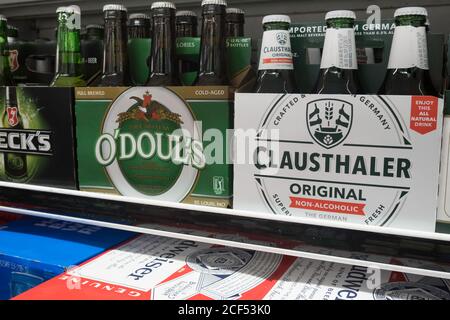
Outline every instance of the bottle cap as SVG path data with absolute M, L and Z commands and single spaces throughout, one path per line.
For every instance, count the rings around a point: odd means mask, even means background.
M 56 13 L 58 13 L 65 12 L 66 8 L 67 7 L 59 7 L 56 9 Z
M 325 20 L 334 19 L 344 18 L 356 20 L 356 15 L 353 11 L 347 10 L 337 10 L 335 11 L 331 11 L 326 14 L 325 19 Z
M 103 12 L 108 11 L 123 11 L 127 12 L 127 8 L 123 5 L 119 4 L 108 4 L 103 7 Z
M 403 7 L 405 8 L 400 8 L 395 11 L 394 16 L 395 18 L 400 16 L 417 15 L 424 16 L 428 17 L 428 13 L 426 9 L 422 7 Z
M 291 23 L 291 20 L 289 16 L 285 15 L 267 15 L 269 16 L 265 16 L 262 21 L 262 24 L 279 22 L 286 23 Z
M 244 15 L 245 14 L 244 10 L 243 10 L 239 8 L 227 8 L 226 11 L 227 14 L 240 14 Z
M 154 9 L 163 8 L 167 8 L 176 10 L 176 7 L 174 3 L 170 2 L 154 2 L 151 7 L 152 11 Z
M 87 24 L 86 29 L 102 29 L 103 31 L 104 27 L 103 25 L 93 24 L 89 24 L 91 25 L 88 25 Z
M 197 14 L 195 12 L 187 10 L 183 10 L 181 11 L 177 11 L 176 14 L 177 17 L 185 17 L 183 16 L 192 17 L 197 17 Z
M 151 19 L 149 15 L 142 13 L 133 13 L 135 14 L 130 14 L 129 19 L 129 20 L 140 19 L 150 20 Z
M 201 6 L 210 5 L 216 5 L 227 6 L 227 4 L 226 0 L 203 0 Z
M 79 6 L 75 5 L 69 5 L 71 6 L 64 7 L 64 11 L 62 11 L 68 13 L 72 13 L 76 14 L 81 15 L 81 10 Z
M 0 15 L 0 21 L 7 21 L 7 20 L 6 16 L 2 15 Z

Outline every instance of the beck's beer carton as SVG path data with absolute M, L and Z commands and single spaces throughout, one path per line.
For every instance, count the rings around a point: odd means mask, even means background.
M 328 95 L 236 94 L 234 169 L 234 208 L 268 214 L 366 225 L 408 229 L 435 232 L 439 165 L 442 132 L 443 100 L 433 97 L 389 96 L 365 95 Z
M 35 87 L 0 87 L 0 181 L 12 182 L 71 189 L 77 189 L 77 184 L 74 143 L 75 137 L 73 122 L 73 89 L 69 88 Z

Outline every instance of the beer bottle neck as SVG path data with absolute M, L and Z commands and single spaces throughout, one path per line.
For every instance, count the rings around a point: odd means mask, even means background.
M 127 50 L 128 38 L 126 20 L 126 11 L 115 12 L 114 17 L 109 18 L 105 16 L 105 28 L 104 51 L 103 74 L 104 76 L 117 75 L 123 75 L 124 77 L 127 70 L 127 65 L 128 61 Z
M 177 23 L 176 28 L 176 36 L 179 37 L 197 37 L 197 24 L 189 23 Z
M 357 70 L 358 67 L 357 62 L 356 45 L 355 41 L 354 20 L 349 18 L 337 18 L 327 20 L 327 28 L 324 45 L 321 64 L 321 69 L 326 69 L 335 68 L 345 70 Z
M 7 33 L 8 33 L 7 22 L 3 20 L 0 20 L 0 85 L 13 85 L 10 67 L 9 62 L 9 49 Z
M 2 20 L 0 20 L 0 55 L 8 55 L 8 49 L 9 51 L 8 43 L 7 38 L 8 40 L 8 33 L 7 22 Z
M 70 28 L 67 25 L 66 21 L 60 21 L 58 29 L 58 48 L 57 73 L 61 75 L 76 77 L 82 74 L 81 66 L 82 60 L 80 50 L 81 52 L 80 43 L 80 29 L 76 27 Z
M 227 22 L 226 27 L 226 31 L 227 37 L 244 37 L 244 25 L 243 23 Z
M 140 20 L 135 20 L 131 21 L 128 28 L 129 38 L 132 39 L 147 39 L 151 37 L 151 20 L 147 19 L 138 19 Z
M 396 26 L 392 43 L 388 67 L 389 70 L 418 68 L 424 70 L 429 70 L 427 37 L 426 20 L 426 16 L 414 15 L 409 15 L 405 16 L 400 16 L 396 18 Z
M 227 37 L 244 37 L 244 32 L 245 18 L 244 14 L 232 13 L 228 13 L 226 19 L 226 31 Z
M 272 22 L 264 24 L 264 31 L 261 49 L 259 68 L 260 71 L 265 70 L 294 70 L 292 53 L 291 49 L 290 34 L 289 32 L 290 24 L 285 22 Z
M 422 27 L 426 27 L 426 22 L 427 20 L 425 16 L 417 15 L 410 15 L 406 16 L 400 16 L 395 19 L 396 26 L 403 26 Z
M 327 20 L 327 28 L 342 29 L 347 29 L 354 28 L 354 26 L 355 24 L 353 19 L 345 18 L 337 18 L 335 19 L 331 19 Z
M 199 74 L 197 84 L 200 85 L 228 85 L 226 61 L 226 33 L 225 26 L 226 10 L 225 6 L 219 5 L 206 5 L 203 9 L 203 20 L 202 24 L 200 57 Z
M 99 29 L 95 30 L 88 30 L 86 35 L 86 39 L 90 41 L 100 41 L 104 40 L 104 34 L 103 30 L 98 30 Z
M 175 36 L 175 19 L 174 10 L 170 10 L 170 14 L 158 15 L 153 15 L 153 28 L 152 47 L 151 70 L 151 74 L 164 75 L 176 75 L 177 71 L 176 65 Z

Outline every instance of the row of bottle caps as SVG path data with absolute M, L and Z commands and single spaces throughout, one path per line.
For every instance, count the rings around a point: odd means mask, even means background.
M 128 16 L 129 37 L 134 38 L 147 38 L 151 37 L 152 25 L 152 15 L 144 13 L 133 13 Z M 245 23 L 245 11 L 239 8 L 226 8 L 226 20 L 227 37 L 243 37 L 243 26 Z M 197 36 L 198 17 L 194 11 L 186 10 L 181 10 L 175 12 L 177 28 L 182 28 L 183 25 L 191 24 L 194 35 L 192 36 Z M 127 8 L 123 5 L 113 4 L 108 4 L 103 7 L 103 12 L 112 11 L 121 11 L 128 12 Z M 91 24 L 81 28 L 82 38 L 86 33 L 88 29 L 97 29 L 101 34 L 103 31 L 105 26 L 98 24 Z M 160 8 L 168 8 L 176 10 L 175 4 L 168 2 L 157 2 L 152 5 L 151 9 Z M 70 6 L 67 8 L 61 7 L 57 8 L 57 13 L 64 11 L 77 13 L 81 11 L 78 6 Z M 233 25 L 241 25 L 238 29 Z M 73 11 L 69 8 L 74 7 Z
M 429 73 L 427 49 L 427 34 L 428 16 L 426 8 L 416 7 L 399 8 L 395 13 L 396 26 L 386 79 L 381 92 L 387 94 L 400 94 L 437 95 L 437 91 L 433 86 Z M 354 28 L 356 16 L 354 12 L 345 10 L 327 12 L 325 19 L 328 27 L 322 56 L 321 71 L 315 92 L 335 94 L 346 93 L 352 94 L 360 93 L 356 71 L 358 67 L 357 62 Z M 291 19 L 285 15 L 270 15 L 263 18 L 264 31 L 259 64 L 259 72 L 255 92 L 263 93 L 300 92 L 301 88 L 297 87 L 294 74 L 294 66 L 289 34 Z M 226 0 L 204 0 L 202 4 L 203 10 L 202 39 L 197 85 L 228 85 L 225 51 L 226 43 L 225 24 Z M 174 51 L 175 45 L 168 48 L 154 46 L 150 55 L 150 76 L 147 85 L 179 85 L 177 63 Z M 102 79 L 108 78 L 108 81 L 100 81 L 99 85 L 128 85 L 126 67 L 127 62 L 125 60 L 113 66 L 108 65 L 108 70 L 104 70 Z M 154 2 L 151 7 L 153 18 L 168 16 L 169 26 L 175 24 L 175 5 L 170 2 Z M 127 21 L 126 9 L 122 4 L 104 5 L 105 19 L 121 19 L 123 24 Z M 59 71 L 52 85 L 82 86 L 85 82 L 56 81 L 60 78 L 81 79 L 79 74 L 63 74 Z M 82 13 L 78 6 L 59 7 L 56 11 L 59 15 L 68 14 L 78 16 Z M 175 42 L 174 31 L 162 28 L 159 35 L 153 32 L 153 37 L 170 38 Z M 217 38 L 212 44 L 206 35 L 217 34 Z M 74 23 L 75 29 L 80 28 L 78 20 L 75 16 Z M 110 12 L 122 12 L 119 16 Z M 235 9 L 228 13 L 239 13 Z M 106 43 L 105 50 L 111 49 Z M 162 61 L 172 61 L 166 64 Z M 127 50 L 124 45 L 122 50 Z

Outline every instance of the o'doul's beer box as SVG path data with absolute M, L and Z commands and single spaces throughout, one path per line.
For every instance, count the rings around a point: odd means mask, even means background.
M 69 88 L 25 87 L 1 87 L 0 92 L 0 180 L 4 181 L 73 189 L 77 188 L 75 161 L 73 115 L 73 106 L 74 102 L 73 89 Z
M 435 231 L 440 153 L 442 133 L 443 101 L 433 97 L 349 95 L 311 95 L 237 94 L 236 101 L 235 130 L 234 208 L 272 214 L 368 225 L 428 231 Z
M 228 158 L 227 130 L 232 127 L 233 95 L 228 87 L 135 87 L 131 88 L 76 88 L 76 107 L 78 167 L 80 190 L 102 192 L 146 199 L 179 202 L 228 208 L 231 204 L 232 188 L 232 165 Z

